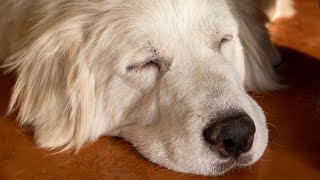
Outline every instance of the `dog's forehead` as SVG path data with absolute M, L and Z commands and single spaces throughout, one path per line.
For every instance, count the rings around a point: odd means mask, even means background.
M 237 34 L 237 23 L 234 17 L 228 1 L 226 0 L 170 0 L 152 1 L 144 0 L 137 4 L 139 11 L 135 17 L 134 21 L 132 21 L 133 29 L 139 29 L 139 31 L 135 31 L 138 38 L 135 39 L 149 39 L 153 43 L 155 47 L 159 47 L 162 49 L 171 50 L 173 52 L 184 43 L 192 46 L 199 42 L 199 44 L 203 44 L 212 39 L 217 38 L 217 41 L 224 34 Z M 139 38 L 144 35 L 147 38 Z
M 168 37 L 173 34 L 176 36 L 182 35 L 181 36 L 188 34 L 197 32 L 206 31 L 206 33 L 217 34 L 222 32 L 227 33 L 231 33 L 236 27 L 236 22 L 234 17 L 233 17 L 229 3 L 225 0 L 163 0 L 155 2 L 153 0 L 152 3 L 149 2 L 143 5 L 142 13 L 137 17 L 139 22 L 138 26 L 145 26 L 139 29 L 144 29 L 155 34 L 160 34 L 164 35 Z M 142 21 L 145 24 L 141 24 Z

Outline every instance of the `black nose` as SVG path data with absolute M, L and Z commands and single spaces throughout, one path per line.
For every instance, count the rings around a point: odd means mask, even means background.
M 255 130 L 255 126 L 253 120 L 246 114 L 242 114 L 233 116 L 221 119 L 210 125 L 203 131 L 204 139 L 217 151 L 218 151 L 221 156 L 226 157 L 232 157 L 236 158 L 240 155 L 250 150 L 252 146 L 254 138 Z

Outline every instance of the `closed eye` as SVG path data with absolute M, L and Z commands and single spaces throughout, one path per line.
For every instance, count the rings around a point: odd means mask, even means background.
M 143 62 L 139 62 L 128 66 L 127 69 L 128 72 L 133 71 L 138 71 L 147 70 L 155 68 L 157 68 L 159 71 L 160 67 L 159 60 L 157 59 L 150 59 L 152 60 L 148 60 Z
M 223 44 L 224 46 L 224 44 L 229 42 L 233 40 L 233 35 L 228 34 L 228 35 L 223 36 L 219 43 L 219 50 Z

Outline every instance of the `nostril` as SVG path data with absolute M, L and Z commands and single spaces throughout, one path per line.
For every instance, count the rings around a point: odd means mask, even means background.
M 228 139 L 223 141 L 224 147 L 224 148 L 229 149 L 231 149 L 231 151 L 233 147 L 234 149 L 235 145 L 235 143 L 232 139 Z
M 204 136 L 206 141 L 217 151 L 218 151 L 221 156 L 226 157 L 232 157 L 236 158 L 243 153 L 247 152 L 251 149 L 254 139 L 255 130 L 255 126 L 253 121 L 248 115 L 244 114 L 245 115 L 240 115 L 227 118 L 219 120 L 214 124 L 207 127 L 204 131 Z
M 235 142 L 231 139 L 226 139 L 228 140 L 223 140 L 223 141 L 215 145 L 214 144 L 214 148 L 218 151 L 221 156 L 227 158 L 231 156 L 231 153 L 230 152 L 234 151 L 235 146 Z
M 254 136 L 252 135 L 247 135 L 243 138 L 239 138 L 239 140 L 235 139 L 228 139 L 223 141 L 224 147 L 223 154 L 225 154 L 224 150 L 225 151 L 229 154 L 228 155 L 236 158 L 242 154 L 247 152 L 251 149 L 253 142 Z

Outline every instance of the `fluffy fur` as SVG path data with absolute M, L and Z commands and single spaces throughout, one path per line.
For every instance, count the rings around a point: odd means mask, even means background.
M 268 136 L 264 114 L 255 101 L 245 91 L 262 91 L 276 89 L 279 85 L 272 65 L 280 62 L 280 57 L 270 41 L 265 27 L 267 10 L 265 1 L 245 0 L 60 0 L 51 1 L 39 0 L 2 0 L 0 7 L 0 58 L 6 59 L 3 66 L 9 71 L 15 72 L 17 78 L 9 107 L 9 112 L 18 111 L 18 122 L 22 125 L 33 125 L 35 133 L 34 138 L 37 145 L 44 148 L 65 150 L 74 148 L 78 149 L 86 143 L 94 140 L 103 135 L 119 136 L 129 141 L 146 157 L 158 164 L 177 171 L 196 174 L 209 175 L 221 174 L 235 166 L 247 166 L 257 161 L 266 148 Z M 218 117 L 229 113 L 233 109 L 244 111 L 254 120 L 257 131 L 252 149 L 236 162 L 232 162 L 222 159 L 205 144 L 202 137 L 203 128 Z

